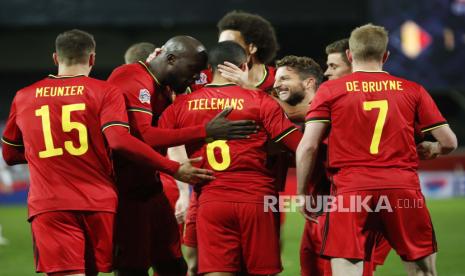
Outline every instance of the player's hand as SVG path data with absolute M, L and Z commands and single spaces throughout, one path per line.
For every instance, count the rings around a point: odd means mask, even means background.
M 187 193 L 180 193 L 178 200 L 176 201 L 175 208 L 175 216 L 178 223 L 179 224 L 181 224 L 185 222 L 188 208 L 189 204 L 189 194 Z
M 192 166 L 192 163 L 201 161 L 203 157 L 197 157 L 199 158 L 190 159 L 186 162 L 182 163 L 178 170 L 173 176 L 176 179 L 180 181 L 192 184 L 196 184 L 208 181 L 214 180 L 213 171 L 205 169 L 195 168 L 197 167 Z
M 146 62 L 148 63 L 150 62 L 157 56 L 161 53 L 162 48 L 157 48 L 147 57 Z
M 304 197 L 303 202 L 304 202 L 303 206 L 299 207 L 299 211 L 303 216 L 306 219 L 312 222 L 317 224 L 319 223 L 317 217 L 318 217 L 316 214 L 310 213 L 306 210 L 307 203 L 306 201 L 309 197 L 305 195 L 299 195 L 303 197 Z M 311 197 L 311 200 L 313 200 L 313 197 Z
M 220 64 L 218 65 L 218 69 L 222 76 L 228 80 L 237 84 L 243 87 L 252 87 L 254 86 L 249 83 L 248 75 L 249 77 L 249 70 L 247 64 L 245 64 L 245 70 L 243 70 L 237 66 L 232 63 L 228 62 L 224 62 L 224 64 Z
M 253 120 L 243 120 L 231 121 L 226 118 L 231 111 L 232 111 L 232 107 L 227 107 L 210 121 L 206 124 L 206 128 L 207 138 L 215 140 L 221 140 L 242 139 L 249 138 L 249 134 L 250 135 L 258 132 L 258 127 Z
M 417 153 L 420 159 L 423 160 L 428 160 L 436 158 L 439 154 L 439 152 L 438 143 L 436 142 L 423 141 L 417 145 Z

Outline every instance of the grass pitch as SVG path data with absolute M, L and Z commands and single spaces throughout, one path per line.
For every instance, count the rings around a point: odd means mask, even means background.
M 430 210 L 436 232 L 439 248 L 437 263 L 439 275 L 456 276 L 465 276 L 465 263 L 463 259 L 465 255 L 465 199 L 437 200 L 427 201 Z M 9 244 L 5 246 L 0 246 L 0 276 L 28 276 L 36 275 L 34 271 L 30 225 L 26 220 L 27 211 L 25 206 L 0 206 L 0 223 L 3 229 L 3 235 L 9 240 Z M 287 214 L 284 232 L 284 245 L 283 256 L 284 272 L 280 275 L 287 276 L 299 276 L 299 246 L 304 222 L 302 217 L 296 213 Z M 395 252 L 391 252 L 384 266 L 379 267 L 375 275 L 380 276 L 390 276 L 405 275 L 404 268 Z

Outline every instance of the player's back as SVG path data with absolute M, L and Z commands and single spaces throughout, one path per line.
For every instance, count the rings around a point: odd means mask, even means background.
M 16 109 L 16 123 L 21 132 L 25 149 L 25 155 L 29 165 L 31 177 L 31 184 L 28 201 L 30 209 L 30 216 L 43 212 L 53 210 L 87 210 L 114 211 L 116 206 L 116 194 L 112 178 L 112 168 L 108 149 L 105 143 L 102 131 L 107 126 L 128 123 L 123 115 L 120 123 L 106 118 L 115 118 L 112 112 L 124 110 L 124 103 L 121 96 L 120 101 L 112 101 L 119 96 L 111 96 L 118 92 L 115 88 L 104 82 L 84 76 L 62 77 L 51 76 L 21 90 L 16 94 L 12 107 Z M 115 109 L 108 108 L 111 104 L 118 104 L 123 105 Z
M 416 171 L 418 164 L 418 160 L 414 138 L 414 128 L 416 124 L 424 131 L 439 124 L 445 124 L 444 120 L 437 109 L 428 93 L 418 84 L 390 75 L 385 72 L 356 72 L 337 80 L 329 81 L 322 85 L 317 95 L 321 93 L 320 97 L 316 97 L 307 120 L 331 120 L 331 130 L 329 138 L 329 167 L 338 170 L 339 181 L 344 182 L 357 174 L 358 186 L 383 187 L 402 187 L 419 188 Z M 330 108 L 329 117 L 327 112 Z
M 186 145 L 189 157 L 203 156 L 201 166 L 215 171 L 215 180 L 202 187 L 201 201 L 222 199 L 226 200 L 254 202 L 263 202 L 263 195 L 275 193 L 272 174 L 266 167 L 266 142 L 270 139 L 277 141 L 296 129 L 285 117 L 284 113 L 275 100 L 262 91 L 247 90 L 233 84 L 219 86 L 209 85 L 189 95 L 180 97 L 167 110 L 161 119 L 161 126 L 179 128 L 206 123 L 228 106 L 234 109 L 227 117 L 231 120 L 254 120 L 260 127 L 259 133 L 251 135 L 250 139 L 234 140 L 217 140 L 207 144 L 201 143 Z

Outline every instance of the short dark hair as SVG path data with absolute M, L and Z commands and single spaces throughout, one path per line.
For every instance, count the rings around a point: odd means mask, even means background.
M 333 42 L 328 45 L 327 45 L 325 50 L 327 55 L 335 53 L 340 53 L 342 56 L 343 60 L 346 64 L 350 66 L 351 65 L 348 59 L 347 60 L 346 52 L 349 48 L 349 39 L 347 38 L 343 38 L 345 39 L 338 40 Z
M 296 70 L 302 80 L 307 78 L 311 76 L 315 78 L 317 87 L 322 83 L 324 76 L 323 71 L 320 65 L 311 58 L 302 56 L 302 57 L 291 55 L 284 57 L 276 62 L 276 68 L 286 66 Z
M 247 44 L 254 44 L 257 48 L 256 56 L 259 61 L 265 64 L 270 63 L 274 58 L 279 48 L 274 28 L 269 21 L 258 15 L 239 11 L 233 11 L 228 13 L 218 22 L 217 26 L 220 33 L 226 30 L 232 30 L 239 31 Z
M 150 54 L 154 51 L 156 47 L 154 44 L 147 42 L 140 42 L 132 45 L 127 49 L 124 56 L 125 62 L 127 64 L 133 63 L 139 61 L 139 60 L 144 61 L 145 61 Z
M 224 41 L 220 42 L 209 50 L 209 54 L 208 59 L 213 72 L 216 72 L 218 65 L 222 64 L 226 61 L 232 63 L 237 66 L 239 66 L 247 61 L 246 53 L 242 46 L 237 43 L 233 41 Z
M 56 52 L 60 60 L 59 61 L 67 65 L 73 65 L 78 64 L 87 63 L 89 56 L 91 52 L 95 51 L 96 45 L 93 35 L 87 32 L 77 29 L 73 29 L 59 34 L 56 39 L 55 44 Z

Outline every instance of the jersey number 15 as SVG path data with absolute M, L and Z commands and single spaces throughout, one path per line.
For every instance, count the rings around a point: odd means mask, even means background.
M 88 149 L 88 141 L 87 128 L 81 123 L 71 121 L 71 112 L 76 111 L 85 111 L 85 103 L 79 103 L 62 106 L 62 120 L 61 120 L 63 132 L 70 132 L 74 129 L 78 131 L 79 143 L 78 147 L 73 146 L 73 141 L 64 141 L 64 148 L 69 154 L 77 156 L 85 154 Z M 35 110 L 35 115 L 41 118 L 43 134 L 45 145 L 45 150 L 39 152 L 39 158 L 46 158 L 63 155 L 63 149 L 55 146 L 52 136 L 50 117 L 50 110 L 48 105 L 44 105 L 39 109 Z

